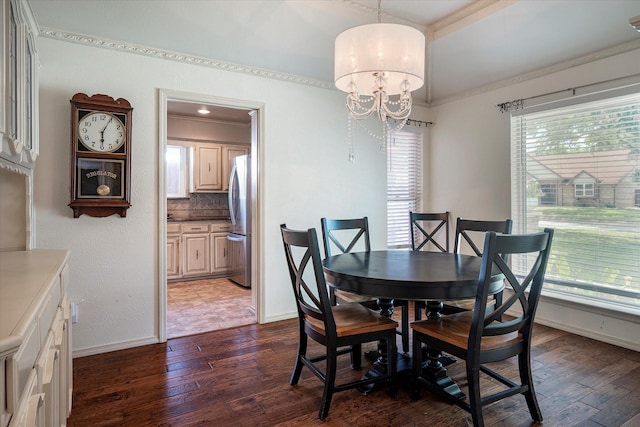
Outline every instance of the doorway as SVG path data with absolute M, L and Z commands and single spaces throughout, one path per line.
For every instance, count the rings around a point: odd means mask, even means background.
M 260 301 L 258 226 L 259 222 L 258 199 L 259 177 L 256 172 L 259 156 L 259 133 L 262 105 L 253 102 L 171 91 L 160 90 L 159 103 L 159 236 L 159 337 L 163 342 L 170 338 L 255 323 L 260 319 L 259 299 Z M 229 223 L 229 213 L 225 188 L 213 192 L 202 193 L 192 187 L 176 199 L 167 199 L 167 183 L 172 184 L 174 179 L 166 175 L 167 145 L 173 145 L 175 140 L 181 140 L 184 145 L 193 147 L 211 144 L 216 147 L 228 148 L 241 146 L 245 137 L 236 137 L 233 132 L 222 131 L 212 135 L 211 127 L 248 126 L 246 133 L 249 139 L 247 147 L 251 155 L 251 199 L 249 205 L 254 213 L 251 220 L 254 239 L 248 264 L 251 274 L 251 288 L 245 288 L 227 278 L 225 272 L 220 272 L 214 252 L 221 242 L 224 248 L 224 236 L 213 232 L 215 227 Z M 199 223 L 211 221 L 211 243 L 211 250 L 206 263 L 212 274 L 208 275 L 206 271 L 192 275 L 188 272 L 183 278 L 181 266 L 180 275 L 176 277 L 173 262 L 185 262 L 184 234 L 176 240 L 174 235 L 167 236 L 167 229 L 186 229 L 193 219 Z M 204 118 L 196 110 L 210 110 Z M 169 213 L 178 214 L 179 218 L 169 218 Z M 175 252 L 173 246 L 177 241 L 180 248 Z M 222 173 L 229 173 L 226 164 Z

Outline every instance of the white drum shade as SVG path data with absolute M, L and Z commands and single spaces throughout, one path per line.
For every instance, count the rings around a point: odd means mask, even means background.
M 409 90 L 413 91 L 421 87 L 424 83 L 425 51 L 425 37 L 421 32 L 411 27 L 396 24 L 382 23 L 377 23 L 355 27 L 342 32 L 335 40 L 335 84 L 337 88 L 345 92 L 351 92 L 349 83 L 354 82 L 360 95 L 373 95 L 373 91 L 378 88 L 375 84 L 376 74 L 384 73 L 386 80 L 385 90 L 388 95 L 396 95 L 402 93 L 403 89 L 402 84 L 406 79 L 409 83 Z

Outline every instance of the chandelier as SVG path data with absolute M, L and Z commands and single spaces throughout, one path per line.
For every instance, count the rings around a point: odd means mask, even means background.
M 412 103 L 411 91 L 418 89 L 424 84 L 425 46 L 425 35 L 414 28 L 397 24 L 381 23 L 381 0 L 378 0 L 378 23 L 359 26 L 343 31 L 335 40 L 335 84 L 338 89 L 347 93 L 346 104 L 350 117 L 357 120 L 363 119 L 375 112 L 381 122 L 388 126 L 388 118 L 402 121 L 400 127 L 405 123 L 411 111 Z

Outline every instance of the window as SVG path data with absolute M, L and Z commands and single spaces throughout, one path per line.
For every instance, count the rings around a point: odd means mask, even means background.
M 597 306 L 617 307 L 622 310 L 636 312 L 640 307 L 640 210 L 637 206 L 640 183 L 637 172 L 640 160 L 640 94 L 636 93 L 602 99 L 603 94 L 594 96 L 584 102 L 527 109 L 514 113 L 511 120 L 512 136 L 512 217 L 514 221 L 514 233 L 536 232 L 546 227 L 555 229 L 554 240 L 547 270 L 544 292 L 548 294 L 563 295 Z M 526 264 L 526 259 L 513 257 L 514 266 Z
M 410 236 L 409 211 L 417 211 L 421 205 L 421 169 L 423 136 L 421 128 L 405 125 L 402 130 L 393 132 L 387 145 L 387 244 L 389 248 L 405 248 L 410 247 Z
M 591 183 L 588 184 L 584 183 L 578 183 L 576 184 L 575 185 L 575 197 L 593 197 L 594 195 L 594 185 Z

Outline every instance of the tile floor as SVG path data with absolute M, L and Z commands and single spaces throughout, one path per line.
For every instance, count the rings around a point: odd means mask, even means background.
M 231 328 L 256 323 L 255 313 L 251 307 L 251 290 L 239 286 L 225 278 L 218 278 L 168 283 L 167 308 L 167 338 L 175 338 L 215 330 Z

